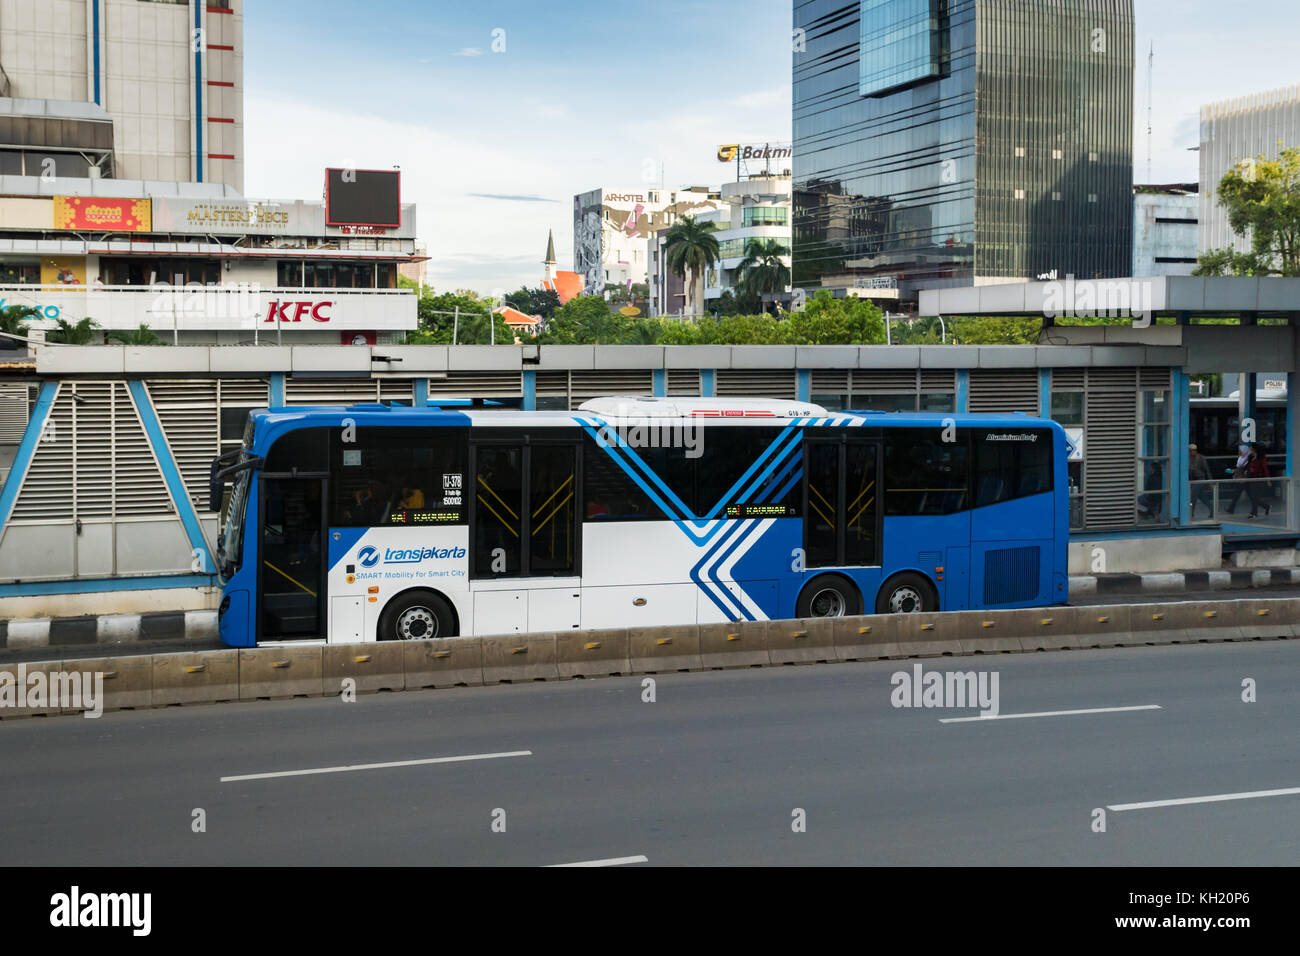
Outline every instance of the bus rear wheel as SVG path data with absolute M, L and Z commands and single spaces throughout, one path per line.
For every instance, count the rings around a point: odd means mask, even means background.
M 438 594 L 428 591 L 411 591 L 399 596 L 389 603 L 380 616 L 377 636 L 379 640 L 419 640 L 452 637 L 456 636 L 456 626 L 454 613 L 449 603 Z
M 876 604 L 876 612 L 880 614 L 934 612 L 939 610 L 939 601 L 937 593 L 933 586 L 923 575 L 912 572 L 905 572 L 890 579 L 879 591 Z
M 860 592 L 848 579 L 838 575 L 824 575 L 814 579 L 806 585 L 800 595 L 797 607 L 797 617 L 802 618 L 829 617 L 840 617 L 862 614 L 862 601 Z

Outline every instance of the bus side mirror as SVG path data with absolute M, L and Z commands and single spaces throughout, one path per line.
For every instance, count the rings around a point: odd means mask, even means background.
M 208 510 L 212 512 L 219 512 L 221 507 L 224 483 L 221 477 L 219 477 L 220 463 L 218 459 L 214 459 L 210 466 Z

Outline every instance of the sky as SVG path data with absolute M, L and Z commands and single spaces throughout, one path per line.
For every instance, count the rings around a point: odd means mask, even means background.
M 428 281 L 439 291 L 464 288 L 491 295 L 540 284 L 547 231 L 553 228 L 559 269 L 572 268 L 572 197 L 596 187 L 719 185 L 726 173 L 715 158 L 718 144 L 788 142 L 791 134 L 791 0 L 474 0 L 245 0 L 245 194 L 253 198 L 310 199 L 323 189 L 324 167 L 402 168 L 403 201 L 416 203 L 418 236 L 429 247 Z M 1135 0 L 1137 24 L 1134 106 L 1135 178 L 1147 182 L 1147 55 L 1155 43 L 1151 182 L 1196 182 L 1200 105 L 1300 82 L 1300 1 Z

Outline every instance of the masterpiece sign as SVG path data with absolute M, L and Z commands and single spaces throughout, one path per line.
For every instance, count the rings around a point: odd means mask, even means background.
M 322 235 L 324 230 L 323 212 L 319 204 L 308 204 L 301 201 L 276 202 L 234 199 L 188 199 L 166 198 L 154 200 L 154 225 L 157 232 L 184 234 L 278 234 L 298 236 Z

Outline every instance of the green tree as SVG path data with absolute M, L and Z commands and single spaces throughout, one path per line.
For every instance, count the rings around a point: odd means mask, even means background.
M 602 296 L 576 296 L 563 305 L 542 328 L 535 340 L 540 344 L 619 344 L 625 341 L 629 324 L 625 317 L 610 310 L 609 305 Z
M 710 311 L 715 317 L 720 316 L 744 314 L 756 314 L 763 311 L 761 297 L 758 293 L 738 289 L 734 291 L 727 289 L 715 300 Z
M 750 238 L 745 245 L 745 256 L 738 266 L 739 280 L 737 284 L 741 290 L 757 296 L 787 291 L 790 284 L 791 273 L 783 258 L 789 255 L 790 250 L 775 239 Z
M 30 306 L 15 305 L 0 309 L 0 331 L 9 335 L 26 336 L 31 319 L 36 319 L 40 317 L 39 310 Z
M 108 340 L 119 344 L 133 346 L 166 345 L 165 340 L 161 339 L 147 324 L 141 323 L 137 329 L 124 332 L 113 332 L 108 335 Z
M 1236 235 L 1251 238 L 1251 252 L 1243 255 L 1227 250 L 1212 250 L 1201 256 L 1198 262 L 1197 275 L 1221 275 L 1229 271 L 1236 275 L 1277 275 L 1291 277 L 1300 276 L 1300 147 L 1286 147 L 1272 160 L 1263 155 L 1243 161 L 1222 177 L 1215 192 L 1220 206 L 1226 209 L 1230 226 Z
M 949 341 L 955 344 L 1012 344 L 1016 345 L 1037 344 L 1042 326 L 1041 319 L 1031 318 L 981 316 L 977 317 L 960 317 L 948 319 Z
M 87 316 L 73 324 L 61 318 L 54 320 L 57 327 L 48 332 L 46 338 L 47 342 L 75 345 L 101 344 L 103 340 L 103 332 L 93 318 Z
M 815 294 L 802 311 L 791 314 L 784 322 L 788 324 L 788 341 L 794 344 L 883 344 L 886 338 L 883 318 L 880 310 L 871 300 L 852 296 L 836 299 L 828 289 L 822 289 Z
M 505 297 L 505 304 L 519 311 L 531 316 L 536 315 L 541 317 L 543 321 L 549 318 L 561 305 L 558 295 L 555 291 L 543 288 L 523 287 Z
M 712 234 L 718 230 L 715 222 L 699 222 L 694 216 L 683 216 L 672 225 L 668 231 L 664 245 L 666 264 L 671 271 L 684 281 L 686 288 L 686 311 L 693 314 L 696 304 L 690 300 L 694 280 L 719 260 L 719 246 L 717 240 Z

